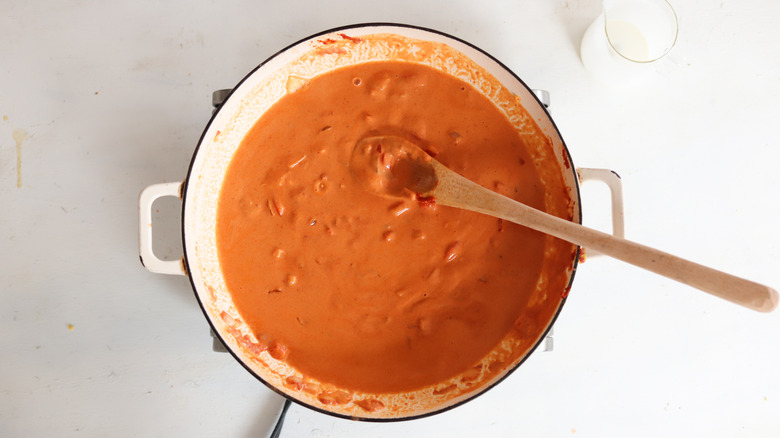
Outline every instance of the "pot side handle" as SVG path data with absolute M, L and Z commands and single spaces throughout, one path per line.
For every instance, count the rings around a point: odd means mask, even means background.
M 607 169 L 589 168 L 578 168 L 577 172 L 580 182 L 593 181 L 600 181 L 608 186 L 611 196 L 612 230 L 613 235 L 620 238 L 625 238 L 624 213 L 624 208 L 622 184 L 621 178 L 615 171 Z M 602 256 L 594 250 L 586 252 L 589 257 Z
M 182 182 L 156 184 L 147 187 L 140 193 L 139 200 L 139 252 L 141 264 L 148 270 L 154 273 L 177 275 L 186 275 L 186 271 L 184 267 L 183 260 L 163 260 L 158 258 L 153 251 L 152 241 L 153 237 L 152 226 L 152 207 L 154 202 L 159 198 L 167 196 L 173 196 L 181 199 Z

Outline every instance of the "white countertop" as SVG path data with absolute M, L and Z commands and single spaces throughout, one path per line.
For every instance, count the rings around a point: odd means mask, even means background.
M 679 42 L 657 72 L 640 86 L 621 90 L 599 84 L 584 70 L 578 57 L 579 39 L 600 10 L 600 1 L 366 1 L 186 2 L 68 0 L 55 3 L 10 0 L 0 7 L 0 345 L 0 436 L 205 436 L 266 437 L 282 401 L 226 354 L 212 352 L 209 328 L 185 277 L 149 274 L 138 262 L 136 200 L 141 189 L 153 183 L 182 180 L 199 137 L 210 115 L 212 90 L 232 87 L 259 62 L 293 42 L 330 27 L 369 21 L 399 22 L 430 27 L 472 42 L 510 67 L 532 87 L 550 90 L 553 115 L 577 166 L 612 168 L 624 178 L 626 237 L 777 288 L 780 284 L 780 177 L 776 169 L 780 160 L 780 30 L 780 2 L 768 0 L 673 1 L 680 19 Z M 282 436 L 338 437 L 519 436 L 539 437 L 674 436 L 773 437 L 780 435 L 780 311 L 761 315 L 613 260 L 593 257 L 580 267 L 569 299 L 555 327 L 553 352 L 537 352 L 503 383 L 462 407 L 426 419 L 391 424 L 359 423 L 333 418 L 296 406 L 290 410 Z M 178 258 L 177 201 L 160 203 L 160 254 Z M 582 186 L 585 224 L 606 228 L 606 189 L 595 183 Z

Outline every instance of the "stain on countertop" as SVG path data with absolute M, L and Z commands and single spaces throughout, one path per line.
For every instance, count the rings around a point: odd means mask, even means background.
M 16 167 L 17 173 L 17 188 L 22 188 L 22 146 L 25 141 L 28 137 L 27 131 L 23 129 L 15 129 L 13 132 L 13 138 L 16 143 L 17 163 Z M 4 116 L 4 119 L 7 119 L 7 116 Z

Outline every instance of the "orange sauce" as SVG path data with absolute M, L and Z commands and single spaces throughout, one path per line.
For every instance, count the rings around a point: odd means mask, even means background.
M 547 236 L 489 216 L 435 205 L 435 200 L 382 198 L 365 190 L 349 171 L 350 155 L 357 142 L 370 135 L 396 135 L 412 139 L 443 164 L 484 186 L 539 209 L 545 208 L 545 190 L 523 137 L 491 101 L 463 81 L 423 65 L 400 62 L 376 62 L 338 69 L 312 79 L 274 104 L 247 134 L 230 164 L 221 190 L 217 221 L 217 238 L 220 264 L 229 290 L 244 320 L 273 357 L 283 360 L 307 377 L 350 391 L 389 393 L 417 390 L 467 372 L 509 335 L 523 340 L 526 349 L 535 343 L 557 308 L 565 283 L 549 285 L 558 295 L 542 310 L 526 312 L 541 275 Z M 567 245 L 562 264 L 571 263 L 574 248 Z

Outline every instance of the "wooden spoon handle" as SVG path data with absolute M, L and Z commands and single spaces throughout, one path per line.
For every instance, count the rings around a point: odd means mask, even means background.
M 601 253 L 688 285 L 721 298 L 760 312 L 771 312 L 778 305 L 778 293 L 772 288 L 704 266 L 659 250 L 592 229 L 538 210 L 491 191 L 451 171 L 436 161 L 432 162 L 440 183 L 433 192 L 438 204 L 466 209 L 499 217 Z

